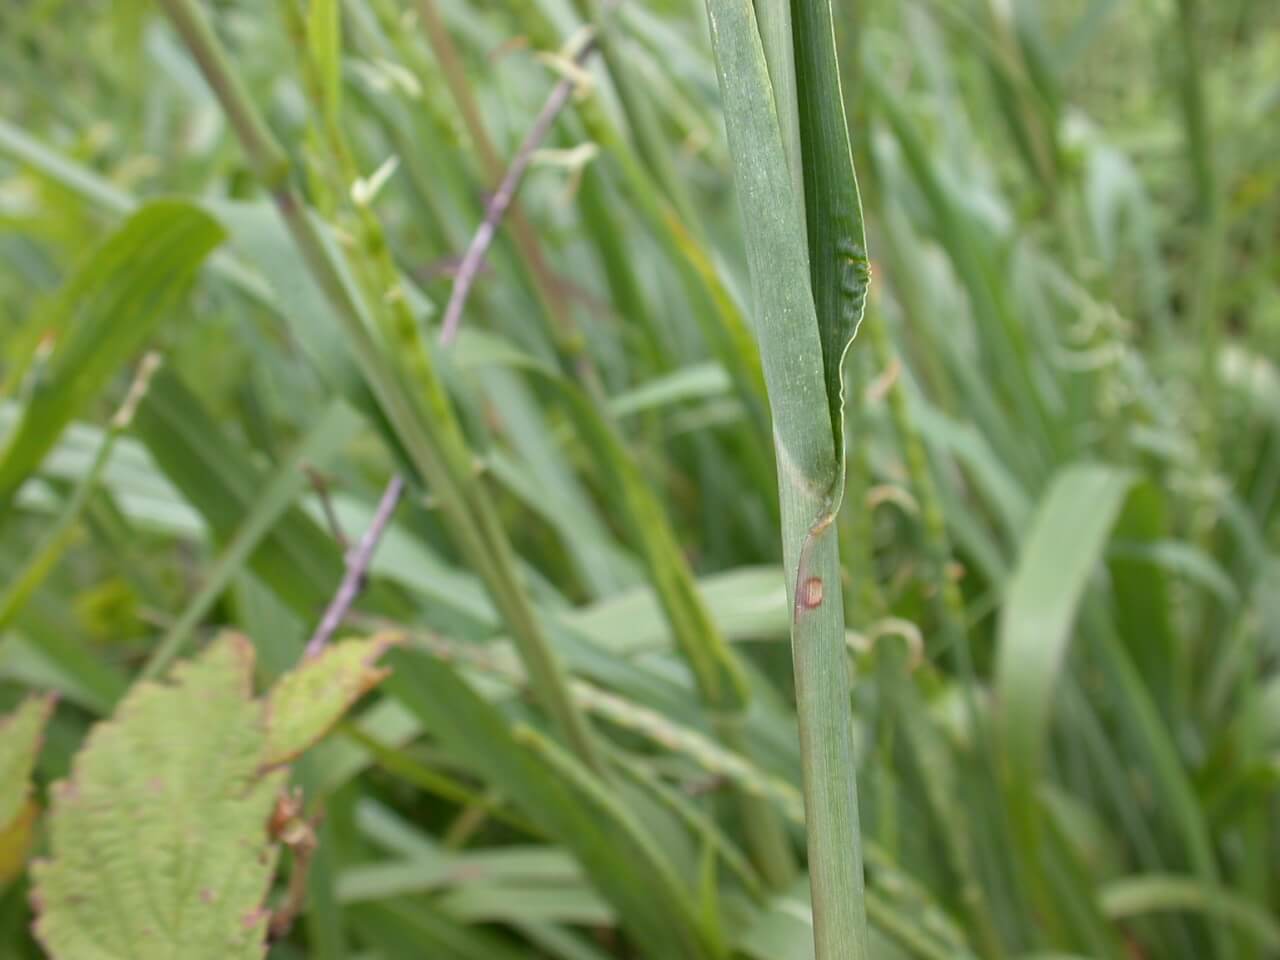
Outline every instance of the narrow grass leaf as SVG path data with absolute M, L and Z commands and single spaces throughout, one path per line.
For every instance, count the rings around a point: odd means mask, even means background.
M 175 201 L 156 201 L 139 210 L 93 252 L 66 284 L 45 321 L 56 343 L 46 369 L 41 373 L 20 421 L 0 452 L 0 515 L 6 510 L 15 492 L 57 440 L 65 427 L 103 390 L 111 376 L 144 345 L 157 324 L 177 302 L 195 276 L 200 264 L 225 236 L 216 222 L 191 204 Z
M 684 367 L 613 396 L 609 404 L 612 415 L 619 418 L 666 407 L 691 400 L 703 400 L 722 397 L 729 394 L 732 384 L 728 375 L 719 363 L 709 362 Z
M 742 709 L 749 699 L 749 690 L 739 662 L 712 619 L 696 587 L 693 572 L 671 528 L 664 510 L 612 427 L 593 406 L 586 396 L 566 381 L 559 381 L 580 432 L 587 440 L 607 478 L 606 487 L 615 497 L 617 506 L 628 527 L 631 541 L 638 547 L 648 569 L 650 579 L 669 623 L 678 648 L 689 664 L 705 703 L 714 709 L 728 711 Z
M 513 801 L 527 817 L 573 852 L 604 896 L 617 910 L 623 923 L 654 956 L 703 960 L 711 955 L 689 901 L 690 894 L 679 881 L 665 855 L 619 803 L 617 796 L 602 782 L 544 739 L 528 733 L 519 742 L 494 708 L 482 701 L 451 668 L 417 652 L 401 651 L 392 656 L 394 672 L 389 682 L 391 691 L 421 717 L 428 730 L 458 750 L 472 768 Z
M 123 214 L 131 211 L 136 205 L 131 196 L 93 171 L 66 158 L 45 146 L 21 128 L 0 118 L 0 151 L 13 160 L 27 165 L 42 176 L 71 192 L 113 213 Z
M 473 928 L 459 921 L 427 899 L 405 897 L 351 907 L 350 912 L 357 933 L 365 944 L 377 947 L 381 957 L 431 956 L 448 957 L 452 960 L 525 960 L 527 952 L 515 948 L 492 932 Z
M 31 789 L 31 776 L 40 747 L 45 727 L 53 713 L 55 698 L 50 695 L 32 695 L 23 700 L 16 710 L 0 718 L 0 834 L 12 824 L 28 800 Z
M 318 79 L 321 92 L 321 101 L 327 123 L 337 123 L 340 111 L 341 77 L 341 18 L 338 0 L 309 0 L 307 15 L 307 40 L 310 57 Z
M 1113 527 L 1135 478 L 1128 471 L 1101 464 L 1076 464 L 1061 470 L 1042 500 L 1024 540 L 1000 617 L 996 678 L 998 720 L 1004 751 L 1016 787 L 1026 799 L 1040 768 L 1047 738 L 1055 687 L 1059 684 L 1079 603 L 1092 574 L 1097 570 Z
M 239 522 L 205 575 L 200 586 L 156 647 L 140 675 L 146 679 L 160 674 L 179 652 L 193 630 L 248 562 L 260 545 L 287 513 L 306 486 L 306 468 L 323 469 L 333 454 L 354 436 L 362 421 L 340 400 L 334 400 L 319 416 L 305 435 L 274 469 L 243 519 Z
M 1201 914 L 1213 921 L 1232 925 L 1248 935 L 1267 952 L 1280 952 L 1280 922 L 1273 913 L 1235 890 L 1209 884 L 1198 878 L 1172 875 L 1142 875 L 1110 881 L 1099 891 L 1103 912 L 1116 920 L 1127 920 L 1146 914 L 1173 911 Z
M 90 467 L 80 479 L 75 488 L 20 570 L 8 580 L 0 594 L 0 629 L 6 627 L 48 576 L 68 548 L 90 498 L 96 490 L 114 449 L 119 433 L 114 429 L 105 433 Z
M 792 0 L 799 129 L 803 150 L 803 179 L 811 287 L 822 344 L 822 360 L 839 476 L 836 481 L 832 512 L 838 509 L 843 490 L 846 390 L 843 365 L 864 314 L 870 275 L 861 200 L 851 152 L 835 44 L 831 0 Z
M 234 535 L 238 525 L 251 513 L 267 481 L 263 470 L 213 419 L 187 387 L 172 371 L 160 370 L 136 415 L 135 429 L 159 467 L 203 517 L 216 536 L 226 541 Z M 331 537 L 295 506 L 268 533 L 250 557 L 250 566 L 291 609 L 308 619 L 319 614 L 342 575 L 343 563 L 339 548 Z
M 35 688 L 51 690 L 93 713 L 106 713 L 128 688 L 129 677 L 121 667 L 99 657 L 82 636 L 68 630 L 65 621 L 46 616 L 49 597 L 38 592 L 17 618 L 5 643 L 0 646 L 0 671 L 9 677 L 23 681 Z

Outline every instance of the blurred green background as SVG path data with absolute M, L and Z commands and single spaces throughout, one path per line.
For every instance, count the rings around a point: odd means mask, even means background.
M 836 0 L 837 42 L 872 263 L 872 298 L 850 357 L 849 492 L 839 519 L 870 915 L 877 957 L 1266 958 L 1280 953 L 1280 11 L 1272 0 Z M 326 47 L 304 1 L 203 3 L 244 85 L 290 156 L 297 182 L 369 313 L 408 317 L 425 338 L 474 464 L 474 484 L 514 546 L 514 570 L 617 774 L 599 786 L 664 856 L 704 938 L 694 957 L 811 957 L 800 853 L 799 775 L 772 449 L 749 330 L 751 298 L 703 4 L 689 0 L 623 1 L 581 83 L 540 147 L 467 305 L 458 343 L 437 347 L 438 320 L 488 197 L 565 66 L 564 48 L 596 6 L 579 0 L 342 0 L 338 47 Z M 0 434 L 9 435 L 0 472 L 0 710 L 36 689 L 62 696 L 37 768 L 41 794 L 159 648 L 167 661 L 230 625 L 254 638 L 264 680 L 293 664 L 342 574 L 342 537 L 358 539 L 412 439 L 370 410 L 371 379 L 304 267 L 198 69 L 156 5 L 144 0 L 8 0 L 0 8 Z M 306 911 L 271 957 L 660 958 L 662 937 L 627 905 L 647 896 L 648 874 L 592 864 L 581 837 L 562 836 L 494 774 L 508 755 L 445 724 L 435 683 L 460 682 L 497 730 L 545 722 L 529 700 L 486 569 L 461 547 L 430 484 L 415 483 L 378 550 L 352 629 L 400 624 L 419 634 L 414 663 L 299 767 L 310 805 L 325 812 Z M 180 197 L 205 209 L 228 235 L 185 293 L 165 299 L 151 287 L 179 268 L 159 254 L 98 299 L 83 297 L 110 234 L 146 200 Z M 726 638 L 750 680 L 751 706 L 730 738 L 681 653 L 682 629 Z M 24 874 L 0 875 L 0 956 L 36 957 Z M 770 865 L 731 794 L 769 805 L 785 833 L 784 866 Z M 110 428 L 146 345 L 164 361 L 128 427 Z M 20 419 L 52 393 L 59 413 L 36 425 L 27 467 L 11 442 Z M 708 619 L 681 622 L 668 601 L 693 581 Z M 573 389 L 608 423 L 616 449 L 584 427 Z M 164 307 L 152 331 L 120 332 L 147 304 Z M 393 374 L 415 389 L 411 357 L 388 346 Z M 82 356 L 58 366 L 62 342 L 79 342 Z

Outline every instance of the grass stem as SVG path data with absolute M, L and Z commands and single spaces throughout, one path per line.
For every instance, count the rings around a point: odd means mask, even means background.
M 498 609 L 509 624 L 538 695 L 574 752 L 591 768 L 599 769 L 588 726 L 570 698 L 564 673 L 532 611 L 530 601 L 514 569 L 514 553 L 483 489 L 474 484 L 470 461 L 454 414 L 423 353 L 411 351 L 407 359 L 434 421 L 429 424 L 416 398 L 406 390 L 402 372 L 396 369 L 365 323 L 363 310 L 333 262 L 332 255 L 291 180 L 287 159 L 236 76 L 207 20 L 192 0 L 162 0 L 163 6 L 221 103 L 257 176 L 268 189 L 309 271 L 340 317 L 359 364 L 382 409 L 418 473 L 446 513 L 457 544 L 484 579 Z

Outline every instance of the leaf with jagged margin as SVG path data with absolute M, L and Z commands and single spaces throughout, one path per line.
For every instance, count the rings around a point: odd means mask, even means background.
M 45 324 L 56 344 L 43 369 L 37 373 L 22 418 L 0 451 L 0 514 L 4 513 L 17 490 L 45 456 L 69 422 L 105 386 L 112 375 L 145 344 L 158 322 L 184 293 L 204 259 L 224 239 L 224 231 L 211 217 L 188 203 L 167 200 L 148 203 L 124 222 L 73 274 L 50 309 Z
M 51 857 L 33 866 L 37 935 L 54 960 L 238 960 L 264 957 L 269 911 L 264 905 L 279 852 L 268 831 L 270 814 L 287 777 L 286 768 L 268 769 L 268 702 L 252 696 L 254 648 L 241 634 L 223 634 L 196 659 L 178 664 L 167 683 L 138 683 L 110 719 L 94 728 L 74 762 L 70 779 L 55 784 L 49 822 Z M 334 663 L 347 661 L 346 643 L 334 651 Z
M 56 696 L 50 695 L 28 697 L 14 712 L 0 719 L 0 888 L 4 887 L 22 870 L 38 808 L 31 796 L 31 775 L 41 746 L 44 730 L 55 706 Z
M 36 934 L 54 958 L 144 960 L 177 956 L 188 958 L 261 958 L 268 916 L 262 908 L 279 852 L 267 837 L 268 818 L 285 773 L 259 774 L 266 729 L 261 708 L 251 697 L 254 650 L 247 639 L 229 633 L 214 643 L 196 660 L 178 665 L 169 684 L 137 684 L 110 721 L 97 725 L 74 762 L 71 779 L 54 784 L 50 825 L 52 858 L 35 865 Z
M 384 652 L 398 641 L 394 634 L 385 633 L 328 647 L 317 657 L 308 660 L 280 678 L 271 690 L 266 705 L 267 740 L 265 765 L 272 766 L 289 762 L 320 740 L 350 707 L 365 693 L 386 677 L 390 669 L 374 666 Z

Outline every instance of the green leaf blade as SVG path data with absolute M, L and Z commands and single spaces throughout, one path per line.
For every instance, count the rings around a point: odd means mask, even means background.
M 840 80 L 830 0 L 792 0 L 792 15 L 810 274 L 814 301 L 822 343 L 823 366 L 837 460 L 843 478 L 845 386 L 843 372 L 844 359 L 855 338 L 864 313 L 870 277 L 861 201 L 853 163 Z M 834 489 L 837 505 L 845 484 L 838 481 Z
M 1023 545 L 1001 616 L 996 677 L 1000 732 L 1013 779 L 1027 789 L 1038 771 L 1049 724 L 1053 690 L 1065 661 L 1075 615 L 1089 579 L 1100 563 L 1105 545 L 1135 478 L 1125 470 L 1102 464 L 1075 464 L 1059 472 L 1038 508 Z
M 337 0 L 312 0 L 308 5 L 308 18 L 307 27 L 310 56 L 318 77 L 322 103 L 327 122 L 336 124 L 340 109 L 341 83 L 341 17 Z
M 51 695 L 29 696 L 11 713 L 0 719 L 0 832 L 18 817 L 30 794 L 30 779 L 41 744 L 43 732 L 54 709 L 56 699 Z
M 396 651 L 389 687 L 436 737 L 453 745 L 476 772 L 518 806 L 538 827 L 569 849 L 636 939 L 653 956 L 702 960 L 714 956 L 689 903 L 689 893 L 673 870 L 667 856 L 638 825 L 609 786 L 533 732 L 517 737 L 499 712 L 480 698 L 454 669 L 416 650 Z
M 769 75 L 750 0 L 708 0 L 707 4 L 731 151 L 744 161 L 734 165 L 735 181 L 745 229 L 746 250 L 755 304 L 756 329 L 774 420 L 774 437 L 784 484 L 806 489 L 815 504 L 822 504 L 838 478 L 830 414 L 817 415 L 814 410 L 828 408 L 822 361 L 822 345 L 810 285 L 799 199 L 794 198 Z M 806 522 L 817 519 L 820 507 Z M 800 543 L 790 545 L 798 554 Z
M 47 325 L 57 339 L 46 370 L 41 374 L 18 425 L 9 436 L 0 455 L 0 513 L 4 513 L 17 490 L 52 447 L 69 422 L 106 386 L 111 375 L 144 345 L 158 323 L 182 296 L 206 257 L 225 237 L 218 224 L 195 206 L 184 202 L 166 200 L 149 203 L 126 220 L 74 274 L 51 309 Z

